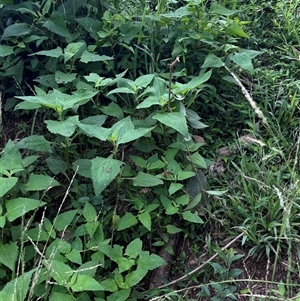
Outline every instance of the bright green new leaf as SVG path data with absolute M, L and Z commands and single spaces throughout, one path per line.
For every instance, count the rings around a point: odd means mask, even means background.
M 54 179 L 51 177 L 46 175 L 38 174 L 31 173 L 28 180 L 26 184 L 23 185 L 24 189 L 27 191 L 39 191 L 48 189 L 51 187 L 60 186 L 59 182 Z
M 42 152 L 51 153 L 52 151 L 51 147 L 51 143 L 44 138 L 44 136 L 33 135 L 24 138 L 17 143 L 16 146 L 17 148 L 22 149 L 26 149 L 33 150 L 38 152 Z
M 91 62 L 105 61 L 112 60 L 115 58 L 104 55 L 100 55 L 88 52 L 89 51 L 84 51 L 81 57 L 80 62 L 86 63 Z
M 254 69 L 252 63 L 251 58 L 248 54 L 244 53 L 234 53 L 230 58 L 230 59 L 242 68 L 252 73 L 254 72 Z
M 128 244 L 125 251 L 125 255 L 129 257 L 130 258 L 135 258 L 139 255 L 142 250 L 142 244 L 143 244 L 140 238 L 136 238 Z
M 136 217 L 131 213 L 130 212 L 126 212 L 125 214 L 120 220 L 118 224 L 118 231 L 121 231 L 135 225 L 138 222 Z
M 133 265 L 134 267 L 135 261 L 132 259 L 128 259 L 124 257 L 120 257 L 117 261 L 118 266 L 120 274 L 121 272 L 122 274 L 122 272 L 130 270 Z
M 227 29 L 229 32 L 231 34 L 235 36 L 243 37 L 248 38 L 249 38 L 249 37 L 237 23 L 234 23 L 230 24 L 227 28 Z
M 83 215 L 86 220 L 86 221 L 90 221 L 91 222 L 95 221 L 96 217 L 97 217 L 97 213 L 93 205 L 92 205 L 88 202 L 86 202 L 84 207 L 83 214 Z
M 0 197 L 3 197 L 10 189 L 14 187 L 18 180 L 18 178 L 17 177 L 13 177 L 7 178 L 0 177 Z
M 29 288 L 29 283 L 30 285 L 32 274 L 36 271 L 36 267 L 35 269 L 32 269 L 28 272 L 26 272 L 22 275 L 7 283 L 4 287 L 0 292 L 0 300 L 19 301 L 23 301 L 26 299 Z
M 58 134 L 59 134 L 65 137 L 70 137 L 75 131 L 78 124 L 78 116 L 72 116 L 63 121 L 47 120 L 43 121 L 47 124 L 47 128 L 51 133 Z
M 8 200 L 6 203 L 6 215 L 7 219 L 11 222 L 20 217 L 24 215 L 28 212 L 32 210 L 34 210 L 46 204 L 47 203 L 38 200 L 27 198 L 15 198 L 17 199 Z
M 62 231 L 71 224 L 71 223 L 78 211 L 76 210 L 70 210 L 65 212 L 64 212 L 60 214 L 54 219 L 53 225 L 57 231 Z
M 1 45 L 0 46 L 0 57 L 4 57 L 14 53 L 14 48 L 13 46 Z
M 188 211 L 184 211 L 182 214 L 183 219 L 190 222 L 194 223 L 203 224 L 204 222 L 199 216 L 197 213 L 192 213 L 191 211 L 187 210 Z
M 13 243 L 5 244 L 0 244 L 0 263 L 1 263 L 8 267 L 11 271 L 15 271 L 15 265 L 17 261 L 19 253 L 18 249 L 17 242 L 11 242 Z
M 152 222 L 151 217 L 148 211 L 145 211 L 143 212 L 139 214 L 138 213 L 138 218 L 139 220 L 145 228 L 149 231 L 151 231 Z
M 163 184 L 163 181 L 160 179 L 150 174 L 149 174 L 142 172 L 138 172 L 138 175 L 133 178 L 132 178 L 134 187 L 135 186 L 144 187 L 151 187 L 161 185 Z
M 91 173 L 93 182 L 94 191 L 96 196 L 99 196 L 104 190 L 116 177 L 120 172 L 121 170 L 121 165 L 124 163 L 111 157 L 105 158 L 97 157 L 90 161 L 92 161 Z
M 209 54 L 206 58 L 201 68 L 218 68 L 224 66 L 224 65 L 223 61 L 214 54 Z
M 170 112 L 166 113 L 161 113 L 155 114 L 152 118 L 157 120 L 163 124 L 173 129 L 182 134 L 185 138 L 189 138 L 189 134 L 186 119 L 183 113 L 177 112 Z

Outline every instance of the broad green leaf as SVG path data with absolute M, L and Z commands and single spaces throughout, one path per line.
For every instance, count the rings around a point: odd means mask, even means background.
M 94 222 L 97 216 L 97 214 L 95 208 L 88 202 L 86 202 L 84 207 L 83 214 L 83 215 L 86 220 L 87 221 Z
M 55 74 L 55 81 L 59 84 L 64 84 L 74 81 L 76 79 L 77 73 L 64 73 L 60 71 L 57 71 Z
M 44 136 L 33 135 L 24 138 L 17 143 L 16 146 L 17 148 L 22 149 L 26 149 L 33 150 L 39 152 L 41 152 L 52 153 L 51 144 L 51 143 L 44 138 Z
M 135 265 L 135 261 L 132 259 L 128 259 L 124 257 L 120 257 L 117 261 L 119 272 L 122 273 L 125 271 L 127 271 L 131 269 L 131 267 Z
M 74 297 L 66 293 L 54 292 L 52 292 L 49 298 L 49 301 L 74 301 Z
M 177 131 L 182 134 L 185 138 L 189 138 L 189 134 L 186 119 L 183 113 L 175 112 L 171 112 L 167 113 L 161 113 L 155 114 L 152 118 L 157 120 L 163 124 Z
M 201 167 L 202 168 L 207 168 L 206 162 L 205 161 L 203 157 L 197 152 L 196 152 L 191 155 L 192 156 L 187 156 L 187 159 L 191 162 L 192 162 L 197 166 Z
M 81 253 L 78 250 L 72 249 L 70 253 L 65 254 L 65 257 L 70 261 L 77 264 L 81 265 L 82 263 Z
M 10 189 L 14 187 L 18 180 L 18 178 L 17 177 L 13 177 L 7 178 L 0 177 L 0 197 L 3 197 Z
M 138 267 L 139 267 L 145 270 L 153 270 L 161 266 L 166 265 L 166 261 L 158 255 L 154 254 L 149 255 L 149 252 L 147 251 L 142 251 L 139 257 L 138 262 Z
M 85 48 L 86 45 L 85 42 L 75 42 L 77 43 L 72 43 L 68 44 L 68 45 L 64 51 L 64 63 L 68 62 L 70 59 L 71 58 L 76 54 L 82 49 Z
M 106 115 L 94 115 L 96 116 L 91 116 L 81 120 L 80 123 L 84 124 L 93 125 L 97 127 L 101 127 L 105 121 L 106 121 L 107 117 Z
M 95 83 L 95 87 L 99 87 L 102 86 L 102 82 L 105 78 L 106 77 L 102 77 L 95 73 L 91 73 L 87 76 L 84 76 L 84 77 L 88 82 L 92 82 Z
M 167 228 L 167 232 L 170 234 L 175 234 L 183 231 L 182 230 L 182 229 L 179 228 L 175 226 L 171 225 L 167 225 L 166 228 Z
M 68 280 L 70 279 L 74 272 L 69 265 L 66 264 L 62 262 L 55 260 L 47 261 L 49 260 L 43 260 L 44 265 L 49 271 L 51 276 L 58 284 L 59 285 L 66 285 Z
M 6 203 L 6 215 L 7 219 L 11 222 L 20 217 L 24 215 L 28 212 L 32 210 L 34 210 L 46 204 L 47 203 L 38 200 L 27 198 L 20 198 L 22 197 L 10 200 L 9 199 Z
M 223 61 L 214 54 L 209 54 L 206 58 L 201 68 L 218 68 L 224 66 L 224 65 Z
M 129 257 L 130 258 L 135 258 L 139 255 L 142 250 L 142 244 L 143 244 L 140 238 L 136 238 L 128 244 L 125 251 L 125 255 Z
M 104 55 L 100 55 L 88 52 L 89 51 L 84 51 L 81 57 L 80 62 L 86 63 L 91 62 L 105 61 L 112 60 L 115 58 Z
M 167 216 L 168 215 L 172 215 L 175 214 L 179 211 L 178 207 L 176 207 L 174 206 L 172 201 L 170 200 L 165 196 L 161 195 L 160 198 L 160 200 L 162 204 L 166 211 Z
M 59 47 L 55 48 L 57 49 L 45 50 L 44 50 L 34 53 L 36 55 L 41 55 L 57 58 L 63 55 L 62 49 Z
M 243 37 L 248 38 L 249 38 L 249 37 L 237 23 L 234 23 L 230 24 L 227 28 L 227 29 L 229 32 L 231 34 L 235 36 Z
M 122 247 L 118 245 L 114 245 L 114 247 L 109 246 L 111 245 L 104 244 L 100 244 L 99 247 L 99 251 L 103 253 L 114 262 L 118 262 L 119 259 L 123 257 L 122 251 Z
M 0 160 L 0 174 L 4 174 L 8 175 L 7 172 L 8 171 L 10 175 L 23 170 L 24 169 L 23 167 L 21 154 L 14 143 L 10 140 L 9 140 L 5 147 Z
M 83 124 L 82 122 L 78 122 L 78 124 L 77 124 L 82 131 L 88 136 L 97 138 L 102 141 L 104 141 L 108 140 L 110 130 L 102 127 L 88 124 Z
M 92 164 L 91 160 L 85 159 L 80 159 L 73 162 L 72 167 L 75 172 L 76 170 L 78 174 L 84 177 L 91 178 L 92 178 L 91 171 Z
M 225 16 L 229 16 L 237 13 L 239 11 L 235 10 L 230 10 L 223 6 L 216 3 L 212 3 L 210 10 L 210 13 L 212 13 Z
M 136 94 L 136 91 L 134 89 L 126 87 L 119 87 L 117 88 L 116 88 L 107 93 L 107 96 L 114 94 L 120 93 L 131 94 Z
M 68 164 L 64 161 L 60 159 L 49 156 L 45 161 L 47 164 L 51 172 L 56 175 L 60 173 L 62 173 L 65 175 L 67 174 L 65 173 L 68 167 Z
M 31 156 L 25 157 L 22 161 L 23 166 L 26 167 L 30 166 L 33 163 L 39 158 L 41 157 L 37 155 L 33 155 Z
M 131 213 L 130 212 L 126 212 L 124 216 L 119 220 L 118 227 L 117 231 L 121 231 L 135 225 L 138 222 L 136 217 Z
M 148 211 L 145 211 L 143 212 L 139 214 L 138 213 L 138 218 L 139 220 L 145 228 L 149 231 L 151 231 L 152 222 L 151 217 Z
M 146 74 L 148 75 L 143 75 L 137 78 L 134 82 L 134 83 L 137 87 L 141 87 L 144 88 L 148 86 L 153 79 L 154 78 L 154 74 Z
M 44 22 L 43 27 L 47 28 L 50 31 L 58 35 L 63 37 L 68 38 L 70 37 L 70 33 L 66 26 L 66 22 L 65 21 L 59 13 L 55 12 L 53 12 L 51 16 L 48 18 L 46 22 Z
M 56 181 L 56 180 L 49 176 L 40 174 L 35 174 L 31 173 L 28 180 L 26 184 L 23 185 L 24 189 L 27 191 L 39 191 L 48 189 L 51 187 L 60 186 L 59 182 Z
M 105 291 L 112 292 L 117 292 L 118 290 L 118 288 L 115 281 L 112 279 L 108 279 L 110 278 L 106 279 L 105 280 L 100 282 L 100 284 L 104 289 Z
M 2 36 L 1 40 L 6 39 L 10 37 L 16 37 L 28 35 L 32 32 L 31 26 L 30 28 L 26 23 L 16 23 L 14 24 L 9 26 L 5 28 Z
M 123 109 L 121 109 L 119 105 L 114 102 L 111 102 L 108 106 L 102 107 L 100 109 L 103 113 L 109 116 L 111 116 L 115 117 L 120 120 L 124 118 L 124 114 Z
M 234 53 L 230 58 L 230 59 L 242 68 L 252 73 L 254 72 L 254 69 L 252 63 L 251 58 L 248 54 L 244 53 Z
M 191 171 L 181 171 L 179 172 L 177 177 L 179 181 L 187 179 L 192 177 L 195 176 L 195 172 Z
M 6 217 L 4 216 L 0 216 L 0 228 L 2 228 L 3 229 L 5 225 L 6 221 Z
M 14 48 L 13 46 L 1 45 L 0 46 L 0 57 L 4 57 L 14 53 Z
M 163 184 L 163 181 L 160 179 L 150 174 L 149 174 L 142 172 L 138 172 L 138 175 L 133 178 L 132 178 L 134 187 L 135 186 L 144 187 L 151 187 L 161 185 Z
M 18 242 L 11 242 L 13 243 L 5 244 L 1 244 L 0 242 L 0 263 L 4 264 L 7 267 L 12 271 L 15 271 L 15 265 L 17 261 L 19 254 L 17 243 Z
M 131 292 L 131 289 L 122 289 L 124 290 L 120 290 L 108 296 L 106 300 L 109 301 L 124 301 L 128 300 L 128 298 Z
M 183 219 L 190 222 L 194 223 L 203 224 L 204 222 L 199 216 L 197 213 L 192 213 L 191 211 L 187 210 L 188 211 L 184 211 L 182 214 Z
M 96 40 L 98 40 L 98 37 L 97 32 L 101 30 L 102 24 L 100 21 L 90 17 L 85 16 L 84 18 L 77 18 L 75 19 L 90 35 Z
M 87 231 L 87 232 L 91 238 L 93 237 L 95 233 L 99 226 L 99 222 L 95 221 L 87 221 L 86 225 L 85 223 L 85 227 Z
M 21 102 L 15 106 L 15 110 L 35 110 L 41 107 L 39 104 L 31 103 L 24 101 L 22 102 Z
M 54 220 L 53 225 L 57 231 L 62 231 L 71 224 L 71 223 L 78 211 L 76 210 L 70 210 L 68 211 L 67 211 L 58 215 Z
M 146 275 L 148 271 L 148 270 L 142 268 L 138 266 L 139 267 L 135 270 L 126 275 L 125 279 L 125 283 L 129 286 L 127 287 L 132 287 L 139 283 Z
M 93 182 L 94 191 L 96 196 L 99 196 L 104 190 L 117 176 L 120 172 L 121 170 L 120 166 L 124 163 L 111 157 L 105 158 L 97 157 L 90 161 L 92 161 L 91 173 Z
M 26 297 L 29 289 L 29 285 L 31 281 L 32 274 L 36 271 L 36 268 L 34 268 L 15 279 L 8 282 L 0 292 L 0 300 L 15 301 L 21 301 L 28 300 Z
M 171 195 L 178 191 L 178 190 L 182 189 L 183 185 L 184 184 L 179 183 L 175 183 L 173 181 L 170 185 L 169 189 L 168 190 L 169 195 Z
M 70 137 L 75 132 L 78 122 L 78 116 L 72 116 L 63 121 L 47 120 L 43 121 L 47 124 L 47 128 L 51 133 L 58 134 L 59 134 L 65 137 Z
M 162 106 L 166 103 L 162 102 L 161 103 L 161 99 L 155 96 L 151 96 L 147 97 L 144 101 L 139 104 L 138 104 L 136 108 L 139 109 L 148 108 L 154 105 L 158 105 Z
M 202 192 L 200 192 L 194 197 L 193 198 L 186 207 L 185 209 L 187 209 L 185 210 L 191 209 L 197 206 L 200 202 L 202 198 Z

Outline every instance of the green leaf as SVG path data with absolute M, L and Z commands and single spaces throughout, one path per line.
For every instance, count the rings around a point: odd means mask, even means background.
M 11 140 L 9 140 L 5 147 L 0 160 L 0 174 L 2 174 L 10 175 L 23 170 L 22 158 L 20 153 L 16 146 L 15 145 Z
M 166 211 L 167 216 L 168 215 L 172 215 L 178 212 L 179 211 L 178 207 L 173 206 L 173 204 L 171 200 L 170 200 L 165 196 L 161 195 L 160 198 L 160 200 L 162 204 Z
M 237 23 L 234 23 L 230 24 L 227 28 L 228 32 L 234 36 L 238 36 L 242 37 L 249 38 L 249 37 Z
M 83 214 L 83 215 L 87 222 L 88 221 L 92 222 L 96 220 L 97 214 L 95 209 L 94 206 L 93 206 L 88 202 L 86 202 L 84 207 Z
M 44 265 L 48 270 L 50 272 L 50 276 L 59 284 L 57 285 L 61 285 L 65 286 L 66 285 L 69 278 L 71 278 L 71 277 L 74 272 L 69 265 L 66 264 L 62 262 L 55 260 L 51 260 L 50 262 L 47 260 L 43 260 Z
M 10 189 L 14 187 L 18 180 L 18 178 L 17 177 L 13 177 L 7 178 L 0 177 L 0 197 L 3 197 Z
M 157 120 L 163 124 L 177 131 L 182 134 L 185 138 L 189 138 L 189 134 L 185 116 L 184 115 L 183 113 L 175 112 L 171 112 L 169 113 L 161 113 L 155 114 L 152 118 Z
M 239 11 L 235 10 L 230 10 L 223 6 L 216 3 L 212 3 L 210 10 L 210 13 L 212 13 L 225 16 L 229 16 L 237 13 Z
M 145 187 L 151 187 L 161 185 L 163 184 L 163 181 L 160 179 L 150 174 L 149 174 L 142 172 L 138 172 L 138 174 L 136 177 L 132 178 L 133 180 L 133 184 L 134 186 Z
M 6 221 L 6 217 L 4 216 L 0 216 L 0 228 L 2 228 L 3 229 L 5 225 Z
M 2 36 L 1 40 L 6 39 L 10 37 L 16 37 L 28 35 L 32 32 L 32 29 L 25 23 L 16 23 L 14 24 L 9 26 L 5 28 Z
M 118 87 L 120 88 L 116 88 L 107 93 L 107 96 L 114 94 L 120 93 L 131 94 L 136 94 L 136 90 L 135 92 L 133 88 L 123 87 Z
M 50 57 L 57 58 L 63 55 L 62 49 L 59 47 L 55 48 L 57 49 L 45 50 L 44 50 L 34 53 L 34 55 L 42 55 Z
M 126 212 L 124 216 L 119 220 L 118 227 L 117 231 L 121 231 L 125 229 L 129 228 L 134 225 L 137 224 L 137 219 L 134 215 L 129 212 Z
M 75 42 L 77 43 L 72 43 L 68 44 L 68 45 L 64 51 L 64 63 L 68 62 L 70 59 L 71 58 L 81 50 L 85 48 L 86 44 L 85 42 Z
M 124 114 L 122 109 L 119 106 L 119 105 L 114 102 L 111 102 L 108 106 L 102 107 L 100 109 L 103 113 L 109 116 L 111 116 L 115 117 L 120 120 L 124 118 Z
M 132 287 L 139 283 L 146 275 L 148 271 L 148 270 L 142 268 L 138 266 L 138 268 L 134 271 L 133 271 L 126 275 L 125 279 L 125 283 L 129 286 L 127 287 Z
M 24 189 L 27 191 L 39 191 L 48 189 L 51 187 L 60 186 L 59 182 L 58 182 L 54 179 L 51 177 L 46 175 L 36 174 L 31 173 L 28 180 L 26 184 L 23 185 Z
M 195 172 L 191 171 L 180 171 L 178 174 L 178 179 L 179 181 L 187 179 L 192 177 L 195 176 Z
M 121 273 L 125 271 L 128 271 L 133 265 L 134 267 L 135 262 L 134 260 L 125 258 L 123 257 L 122 257 L 118 259 L 117 262 L 120 274 Z
M 201 192 L 197 194 L 189 203 L 186 207 L 185 209 L 187 209 L 185 210 L 191 209 L 197 206 L 200 202 L 202 198 L 202 194 Z
M 0 244 L 0 263 L 1 263 L 8 267 L 11 271 L 15 271 L 15 265 L 17 261 L 19 253 L 18 249 L 17 242 L 13 242 L 9 244 Z
M 15 198 L 17 199 L 8 200 L 6 204 L 6 215 L 7 219 L 11 222 L 20 217 L 24 215 L 28 212 L 32 210 L 34 210 L 46 204 L 47 203 L 38 200 L 27 198 Z
M 130 258 L 135 258 L 139 255 L 142 250 L 142 241 L 138 238 L 136 238 L 128 244 L 124 254 Z
M 62 231 L 71 224 L 71 223 L 78 211 L 76 210 L 70 210 L 68 211 L 67 211 L 58 215 L 54 220 L 53 225 L 57 231 Z
M 88 136 L 97 138 L 102 141 L 106 141 L 108 139 L 110 130 L 102 127 L 88 124 L 82 124 L 82 122 L 78 122 L 78 125 L 81 130 Z
M 110 278 L 103 280 L 105 281 L 100 282 L 100 284 L 104 289 L 106 291 L 113 292 L 117 292 L 118 290 L 118 288 L 115 281 L 112 279 L 108 279 Z
M 159 267 L 167 264 L 165 260 L 159 256 L 155 254 L 151 254 L 150 256 L 148 251 L 144 251 L 140 254 L 137 264 L 138 262 L 138 267 L 142 268 L 144 270 L 153 270 Z
M 218 68 L 224 66 L 224 65 L 223 61 L 214 54 L 209 54 L 206 58 L 201 68 Z
M 92 178 L 91 171 L 92 164 L 91 160 L 85 159 L 80 159 L 73 162 L 72 167 L 75 172 L 77 169 L 77 173 L 83 177 Z
M 182 230 L 182 229 L 179 228 L 172 225 L 167 225 L 166 228 L 167 228 L 167 232 L 170 234 L 175 234 L 183 231 Z
M 100 55 L 88 52 L 89 51 L 84 51 L 82 55 L 81 56 L 80 62 L 86 63 L 91 62 L 105 61 L 112 60 L 115 58 L 104 55 Z
M 90 235 L 91 239 L 94 235 L 99 226 L 100 223 L 95 221 L 87 221 L 87 223 L 85 225 L 87 232 Z
M 76 79 L 77 73 L 64 73 L 60 71 L 57 71 L 55 74 L 55 81 L 59 84 L 64 84 L 74 81 Z
M 107 301 L 126 301 L 128 298 L 131 292 L 131 289 L 125 289 L 127 290 L 122 289 L 124 290 L 120 290 L 112 294 L 107 297 Z
M 45 160 L 51 172 L 56 175 L 60 173 L 62 173 L 65 175 L 67 174 L 65 173 L 68 167 L 68 164 L 64 161 L 60 159 L 55 158 L 51 156 Z
M 194 223 L 203 224 L 204 222 L 199 216 L 197 213 L 192 213 L 191 211 L 187 210 L 188 211 L 184 211 L 182 214 L 183 219 L 190 222 Z
M 123 257 L 122 252 L 122 247 L 118 245 L 114 245 L 113 249 L 110 245 L 104 244 L 100 244 L 99 247 L 99 251 L 103 253 L 113 261 L 117 263 L 119 259 Z
M 13 280 L 7 283 L 4 287 L 0 292 L 0 300 L 19 301 L 23 301 L 25 300 L 29 289 L 29 285 L 31 281 L 32 274 L 36 271 L 36 267 L 35 269 L 31 269 L 29 272 L 25 272 L 24 274 Z
M 24 138 L 17 143 L 16 146 L 17 148 L 22 149 L 26 149 L 33 150 L 39 152 L 43 152 L 50 153 L 52 152 L 51 147 L 51 143 L 44 138 L 44 136 L 33 135 Z
M 66 38 L 70 38 L 70 33 L 66 26 L 66 23 L 59 13 L 55 12 L 53 12 L 51 16 L 48 18 L 46 22 L 44 22 L 43 26 L 52 32 L 58 35 Z
M 152 222 L 151 217 L 148 211 L 145 211 L 145 212 L 138 214 L 138 218 L 139 220 L 145 228 L 149 231 L 151 231 Z
M 51 133 L 58 134 L 59 134 L 65 137 L 69 137 L 75 132 L 78 122 L 78 116 L 72 116 L 63 121 L 47 120 L 43 121 L 47 124 L 47 128 Z
M 154 78 L 154 74 L 146 74 L 148 75 L 143 75 L 138 78 L 134 81 L 134 84 L 138 87 L 146 88 L 150 83 L 153 79 Z
M 197 152 L 196 152 L 191 155 L 193 156 L 187 156 L 187 159 L 191 162 L 192 162 L 196 165 L 202 168 L 207 168 L 206 162 L 205 161 L 203 157 Z
M 70 253 L 65 254 L 65 256 L 68 260 L 77 264 L 81 265 L 82 263 L 81 253 L 78 250 L 72 249 Z
M 173 181 L 170 185 L 169 189 L 168 190 L 169 195 L 171 195 L 178 191 L 178 190 L 182 189 L 183 185 L 184 184 L 179 183 L 175 183 Z
M 99 196 L 104 190 L 116 177 L 120 172 L 122 168 L 120 168 L 123 163 L 122 161 L 116 160 L 111 157 L 107 158 L 105 158 L 97 157 L 92 160 L 91 159 L 92 163 L 91 171 L 93 183 L 95 194 L 97 196 Z
M 1 45 L 0 46 L 0 57 L 4 57 L 14 53 L 14 48 L 13 46 Z
M 50 296 L 49 301 L 74 301 L 74 300 L 73 296 L 66 294 L 68 293 L 52 292 Z
M 251 58 L 248 54 L 244 53 L 234 53 L 230 58 L 230 59 L 242 68 L 252 73 L 254 72 L 254 69 L 252 63 Z

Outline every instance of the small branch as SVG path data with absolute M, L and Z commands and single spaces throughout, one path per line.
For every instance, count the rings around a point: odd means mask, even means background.
M 172 75 L 173 71 L 176 66 L 179 61 L 180 63 L 180 60 L 178 56 L 177 56 L 175 60 L 171 63 L 169 67 L 170 71 L 169 78 L 169 83 L 168 100 L 168 110 L 171 112 L 172 111 L 171 106 L 171 89 Z

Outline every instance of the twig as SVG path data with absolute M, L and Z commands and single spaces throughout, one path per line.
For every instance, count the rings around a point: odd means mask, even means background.
M 171 63 L 169 67 L 170 71 L 169 78 L 169 83 L 168 100 L 168 110 L 171 112 L 172 111 L 171 106 L 171 90 L 172 74 L 174 69 L 178 62 L 180 62 L 180 60 L 178 56 L 177 56 L 175 60 Z

